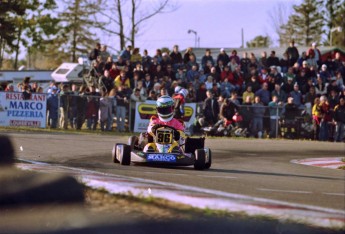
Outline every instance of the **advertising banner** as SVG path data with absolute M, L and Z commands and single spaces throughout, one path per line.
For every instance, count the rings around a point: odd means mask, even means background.
M 143 102 L 136 102 L 136 111 L 135 115 L 134 132 L 146 132 L 150 119 L 152 115 L 156 115 L 156 101 L 147 101 Z M 196 107 L 196 103 L 186 103 L 184 107 L 185 113 L 184 120 L 186 128 L 186 134 L 189 134 L 189 126 L 193 124 L 195 120 Z
M 46 128 L 46 102 L 47 98 L 46 94 L 32 93 L 30 100 L 23 100 L 22 93 L 0 92 L 0 126 L 21 126 L 42 128 Z

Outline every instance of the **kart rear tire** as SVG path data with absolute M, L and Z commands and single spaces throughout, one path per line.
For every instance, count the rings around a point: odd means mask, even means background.
M 131 161 L 131 148 L 130 146 L 125 144 L 122 144 L 117 146 L 117 150 L 116 150 L 119 155 L 118 154 L 119 159 L 119 163 L 122 165 L 130 165 Z
M 194 169 L 197 170 L 204 170 L 206 167 L 206 162 L 205 164 L 206 159 L 206 155 L 204 149 L 199 149 L 195 150 L 195 156 Z
M 209 163 L 208 161 L 205 165 L 205 169 L 209 169 L 211 167 L 212 161 L 212 153 L 210 148 L 209 150 Z
M 117 156 L 116 153 L 116 149 L 118 145 L 124 145 L 121 143 L 118 143 L 114 144 L 112 151 L 112 159 L 113 163 L 119 163 L 119 161 L 116 156 Z
M 130 136 L 128 140 L 128 145 L 130 146 L 131 150 L 133 150 L 137 147 L 135 146 L 138 146 L 139 138 L 136 136 Z

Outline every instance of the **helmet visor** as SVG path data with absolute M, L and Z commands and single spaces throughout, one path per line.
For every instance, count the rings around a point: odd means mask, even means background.
M 165 107 L 157 107 L 157 112 L 163 116 L 171 114 L 173 112 L 173 108 L 172 106 L 169 106 Z

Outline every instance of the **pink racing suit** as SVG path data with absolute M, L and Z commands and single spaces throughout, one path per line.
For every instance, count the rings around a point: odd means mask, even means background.
M 152 134 L 152 130 L 153 126 L 158 125 L 164 125 L 175 128 L 177 130 L 184 131 L 185 129 L 184 124 L 178 120 L 174 118 L 167 122 L 161 121 L 158 117 L 154 116 L 153 116 L 150 121 L 147 131 L 150 134 Z

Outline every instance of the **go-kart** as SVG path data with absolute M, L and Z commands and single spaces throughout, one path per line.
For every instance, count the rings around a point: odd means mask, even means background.
M 174 137 L 176 133 L 176 129 L 163 125 L 155 130 L 152 144 L 155 145 L 154 149 L 143 151 L 148 141 L 144 139 L 147 139 L 143 133 L 139 136 L 131 136 L 128 140 L 128 144 L 118 143 L 115 144 L 112 150 L 112 159 L 114 163 L 118 163 L 122 165 L 130 165 L 131 162 L 136 164 L 157 165 L 180 166 L 189 166 L 194 165 L 194 169 L 199 170 L 209 169 L 211 167 L 212 159 L 211 149 L 204 147 L 205 139 L 204 137 L 194 138 L 186 137 L 184 144 L 177 147 L 173 147 L 176 143 Z

